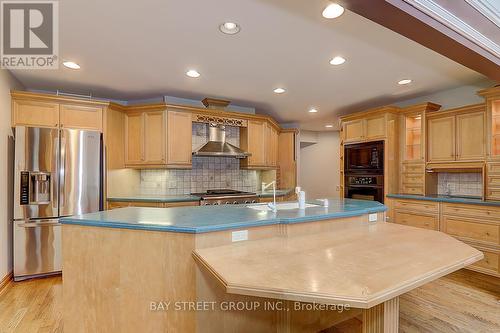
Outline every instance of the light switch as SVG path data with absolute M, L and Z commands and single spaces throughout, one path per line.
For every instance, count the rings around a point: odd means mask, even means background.
M 371 213 L 373 214 L 369 214 L 368 217 L 369 222 L 376 222 L 378 218 L 378 214 L 376 213 Z
M 240 231 L 236 231 L 232 232 L 232 242 L 235 242 L 248 240 L 248 230 L 238 230 Z

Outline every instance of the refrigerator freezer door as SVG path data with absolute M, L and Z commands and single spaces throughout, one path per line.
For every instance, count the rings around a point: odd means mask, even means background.
M 61 130 L 61 155 L 59 205 L 60 206 L 59 213 L 60 217 L 96 212 L 100 210 L 101 190 L 101 136 L 100 132 L 69 129 Z
M 13 227 L 14 231 L 14 279 L 17 281 L 32 277 L 60 272 L 62 268 L 61 239 L 61 226 L 57 219 L 48 219 L 46 220 L 35 220 L 15 221 Z
M 27 127 L 21 126 L 15 128 L 15 150 L 14 183 L 14 219 L 43 218 L 51 218 L 58 217 L 58 193 L 59 137 L 59 129 Z

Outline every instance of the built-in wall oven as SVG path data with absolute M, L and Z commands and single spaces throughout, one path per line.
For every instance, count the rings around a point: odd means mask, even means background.
M 345 175 L 345 192 L 344 196 L 348 198 L 377 201 L 383 203 L 384 201 L 384 141 L 382 141 L 346 145 L 344 153 L 345 159 L 344 165 Z

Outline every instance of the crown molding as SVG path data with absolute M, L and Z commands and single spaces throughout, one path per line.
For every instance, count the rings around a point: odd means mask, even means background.
M 495 7 L 491 2 L 490 0 L 465 0 L 468 4 L 474 8 L 494 24 L 500 28 L 500 10 L 496 8 Z
M 417 9 L 452 30 L 461 35 L 485 50 L 499 59 L 500 59 L 500 46 L 476 30 L 468 24 L 450 12 L 431 0 L 402 0 Z M 486 3 L 483 0 L 475 0 L 475 2 L 479 2 Z

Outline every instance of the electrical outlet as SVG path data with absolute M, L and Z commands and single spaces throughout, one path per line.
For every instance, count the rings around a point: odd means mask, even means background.
M 231 233 L 232 238 L 232 242 L 235 242 L 248 240 L 248 230 L 238 230 L 240 231 L 235 231 Z
M 378 218 L 378 214 L 376 213 L 371 213 L 373 214 L 369 214 L 368 217 L 369 222 L 376 222 Z

